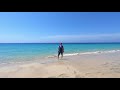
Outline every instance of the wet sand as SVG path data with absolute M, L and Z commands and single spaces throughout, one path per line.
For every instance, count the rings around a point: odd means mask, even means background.
M 52 61 L 49 63 L 41 63 L 38 59 L 38 61 L 29 62 L 19 63 L 8 64 L 0 65 L 0 77 L 3 78 L 120 78 L 120 52 L 115 52 L 113 53 L 104 53 L 83 55 L 65 56 L 63 59 L 59 60 L 56 58 L 48 58 L 44 59 L 47 60 Z

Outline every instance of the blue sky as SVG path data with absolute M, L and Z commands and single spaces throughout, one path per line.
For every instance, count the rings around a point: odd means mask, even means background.
M 50 43 L 57 42 L 100 42 L 120 42 L 120 12 L 0 12 L 0 43 L 23 43 L 38 42 L 42 43 L 46 42 Z

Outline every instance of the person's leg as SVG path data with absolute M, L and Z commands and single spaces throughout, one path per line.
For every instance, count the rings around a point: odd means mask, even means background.
M 58 52 L 58 60 L 59 58 L 60 52 Z
M 63 52 L 61 52 L 61 58 L 63 58 Z

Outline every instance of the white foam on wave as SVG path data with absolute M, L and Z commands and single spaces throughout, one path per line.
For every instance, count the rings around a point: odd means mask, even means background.
M 119 52 L 120 50 L 110 50 L 108 51 L 99 51 L 91 52 L 79 53 L 80 55 L 85 54 L 95 54 L 108 53 L 112 53 Z
M 93 52 L 89 52 L 79 53 L 80 55 L 89 54 L 97 54 L 102 53 L 100 51 L 97 51 Z
M 112 53 L 119 52 L 120 50 L 111 50 L 107 51 L 101 51 L 101 53 Z
M 70 54 L 64 54 L 64 56 L 70 56 L 79 55 L 79 53 L 74 53 Z M 52 56 L 47 56 L 47 58 L 54 58 L 58 56 L 56 55 L 50 55 Z
M 63 56 L 70 56 L 79 55 L 79 53 L 74 53 L 70 54 L 66 54 Z
M 47 56 L 47 58 L 53 58 L 58 56 L 55 55 L 50 55 L 52 56 Z

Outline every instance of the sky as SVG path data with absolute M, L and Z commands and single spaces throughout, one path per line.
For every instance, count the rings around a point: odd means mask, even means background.
M 0 43 L 61 43 L 59 42 L 66 43 L 70 42 L 72 43 L 77 42 L 75 43 L 86 42 L 120 42 L 120 12 L 0 12 Z

